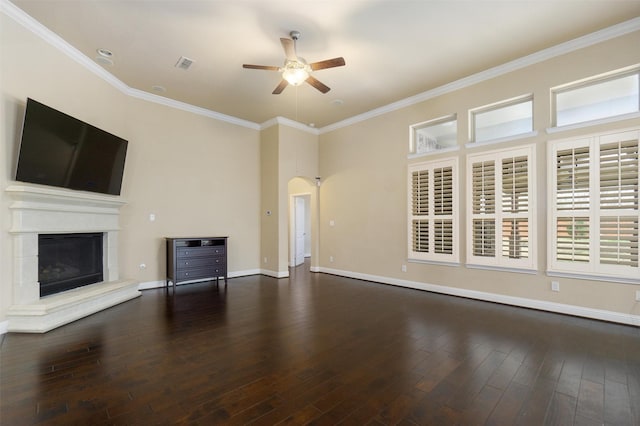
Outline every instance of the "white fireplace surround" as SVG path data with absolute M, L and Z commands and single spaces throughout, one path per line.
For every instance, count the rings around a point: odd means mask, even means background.
M 138 282 L 119 279 L 118 252 L 119 210 L 125 203 L 120 197 L 16 182 L 7 187 L 6 192 L 10 196 L 11 225 L 10 232 L 13 242 L 12 304 L 8 312 L 8 331 L 19 332 L 44 332 L 107 308 L 139 296 Z M 104 281 L 41 298 L 38 277 L 38 234 L 83 233 L 103 232 L 103 267 Z

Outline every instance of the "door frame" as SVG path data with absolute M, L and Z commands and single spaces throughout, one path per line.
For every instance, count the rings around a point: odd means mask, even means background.
M 311 198 L 312 194 L 309 192 L 295 193 L 290 194 L 289 203 L 289 250 L 288 263 L 290 267 L 295 267 L 296 241 L 296 199 L 299 198 L 305 199 L 305 207 L 310 210 L 305 213 L 305 218 L 310 216 L 311 214 Z M 305 242 L 308 237 L 310 239 L 312 235 L 306 235 Z M 305 228 L 307 225 L 307 220 L 305 219 Z M 305 258 L 307 254 L 305 249 Z M 310 227 L 311 223 L 308 224 Z

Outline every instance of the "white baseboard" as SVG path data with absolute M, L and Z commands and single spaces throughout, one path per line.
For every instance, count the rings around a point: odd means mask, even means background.
M 235 278 L 244 276 L 248 276 L 261 274 L 261 270 L 259 269 L 252 269 L 250 270 L 239 271 L 231 272 L 229 273 L 228 278 Z
M 162 287 L 166 286 L 165 281 L 150 281 L 148 282 L 140 283 L 138 287 L 138 290 L 144 290 Z
M 635 326 L 640 326 L 640 316 L 578 306 L 538 300 L 503 295 L 466 289 L 398 279 L 354 272 L 320 267 L 319 272 L 403 287 L 468 298 L 539 310 L 623 324 Z
M 273 271 L 264 269 L 260 269 L 260 274 L 268 276 L 275 278 L 288 278 L 289 276 L 289 272 L 288 270 L 284 271 Z
M 5 320 L 5 321 L 0 322 L 0 335 L 5 334 L 7 333 L 8 329 L 8 321 Z

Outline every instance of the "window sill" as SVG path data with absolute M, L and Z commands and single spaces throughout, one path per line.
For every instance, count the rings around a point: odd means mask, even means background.
M 553 134 L 573 130 L 586 128 L 594 126 L 599 125 L 614 123 L 626 120 L 640 118 L 640 112 L 635 112 L 618 116 L 605 118 L 583 122 L 567 125 L 556 127 L 547 128 L 546 131 L 547 134 Z
M 459 150 L 459 146 L 454 146 L 456 147 L 451 147 L 435 150 L 422 153 L 410 153 L 407 158 L 410 159 L 420 158 L 439 154 L 444 153 L 454 152 Z
M 471 264 L 464 265 L 469 269 L 474 269 L 495 271 L 516 273 L 520 273 L 534 275 L 538 273 L 538 271 L 534 269 L 516 268 L 500 266 L 483 265 Z
M 407 263 L 427 264 L 431 265 L 446 266 L 452 266 L 456 267 L 460 266 L 460 262 L 456 261 L 448 262 L 443 261 L 425 260 L 411 259 L 407 259 Z
M 637 278 L 632 278 L 616 277 L 596 275 L 576 273 L 574 272 L 563 272 L 553 271 L 547 270 L 547 276 L 565 278 L 569 278 L 576 279 L 618 283 L 640 285 L 640 280 Z
M 465 147 L 470 148 L 474 148 L 484 146 L 497 144 L 524 139 L 534 137 L 538 135 L 538 131 L 532 131 L 530 132 L 524 133 L 516 135 L 499 138 L 493 139 L 477 142 L 469 142 L 465 144 Z

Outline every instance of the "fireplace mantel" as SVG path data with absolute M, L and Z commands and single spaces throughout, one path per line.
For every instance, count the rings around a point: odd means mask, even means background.
M 10 232 L 13 242 L 13 303 L 8 312 L 8 331 L 44 332 L 140 295 L 135 281 L 119 279 L 118 258 L 119 209 L 127 202 L 116 196 L 14 182 L 5 189 L 10 199 L 11 223 Z M 80 233 L 84 232 L 104 232 L 103 262 L 104 278 L 102 282 L 50 296 L 40 298 L 38 278 L 38 233 Z

